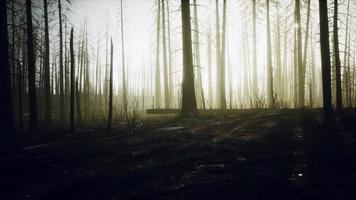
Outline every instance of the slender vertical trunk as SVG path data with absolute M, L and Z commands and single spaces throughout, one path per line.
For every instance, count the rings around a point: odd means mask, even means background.
M 110 74 L 109 91 L 109 106 L 108 115 L 107 128 L 109 133 L 111 132 L 112 116 L 113 97 L 113 47 L 112 38 L 111 40 L 111 48 L 110 65 Z
M 219 17 L 220 19 L 219 10 L 219 2 L 220 1 L 216 0 L 216 71 L 217 69 L 216 77 L 217 75 L 216 80 L 217 83 L 216 88 L 217 105 L 220 109 L 221 105 L 221 98 L 220 100 L 221 94 L 221 89 L 220 91 L 221 85 L 221 61 L 221 55 L 220 32 L 220 22 Z
M 194 40 L 194 59 L 195 57 L 193 64 L 194 64 L 196 68 L 195 73 L 196 71 L 197 79 L 196 81 L 197 85 L 197 89 L 196 87 L 197 92 L 198 104 L 200 103 L 201 104 L 201 108 L 205 109 L 205 104 L 203 92 L 202 81 L 201 69 L 200 58 L 200 48 L 199 29 L 199 24 L 198 15 L 197 4 L 196 0 L 193 0 L 194 12 L 193 11 L 194 15 L 194 36 L 193 34 Z
M 226 42 L 226 27 L 227 22 L 226 13 L 226 0 L 223 0 L 223 16 L 222 35 L 222 41 L 221 50 L 220 63 L 221 61 L 220 68 L 220 84 L 219 82 L 220 88 L 219 86 L 220 94 L 220 108 L 222 109 L 226 109 L 226 93 L 225 88 L 226 90 L 225 83 L 225 62 Z
M 305 79 L 303 67 L 302 54 L 302 45 L 301 26 L 300 7 L 300 0 L 296 0 L 295 3 L 296 22 L 297 36 L 297 51 L 298 59 L 297 64 L 298 62 L 298 107 L 304 107 L 304 101 L 305 83 Z
M 294 45 L 293 58 L 294 56 L 293 63 L 293 94 L 294 104 L 294 108 L 297 108 L 298 106 L 298 61 L 297 44 L 297 32 L 295 28 L 294 29 Z
M 167 52 L 166 35 L 165 14 L 165 10 L 164 1 L 166 0 L 162 0 L 162 22 L 163 34 L 162 38 L 163 42 L 162 41 L 163 55 L 163 67 L 164 89 L 164 100 L 165 108 L 170 108 L 170 107 L 169 88 L 168 87 L 168 71 Z
M 349 47 L 349 50 L 350 50 L 350 45 L 346 45 L 349 43 L 350 39 L 350 37 L 348 37 L 349 32 L 349 20 L 350 4 L 350 0 L 348 0 L 347 7 L 346 25 L 345 40 L 344 45 L 345 43 L 344 52 L 344 58 L 343 62 L 344 72 L 344 79 L 345 98 L 346 102 L 345 102 L 348 107 L 350 107 L 350 98 L 349 87 L 350 69 L 350 65 L 347 64 L 347 57 L 349 57 L 350 52 L 351 51 L 347 51 Z
M 81 103 L 80 88 L 80 84 L 78 82 L 78 78 L 76 78 L 76 83 L 75 81 L 76 87 L 76 106 L 77 110 L 76 108 L 77 112 L 77 124 L 80 125 L 81 125 L 82 121 Z
M 339 52 L 339 48 L 338 29 L 338 1 L 336 0 L 334 0 L 334 7 L 333 26 L 333 36 L 334 48 L 335 64 L 336 92 L 336 108 L 337 112 L 340 112 L 342 109 L 342 97 L 341 78 L 341 65 Z
M 331 99 L 331 73 L 329 45 L 329 35 L 328 14 L 327 1 L 323 0 L 319 0 L 319 7 L 320 29 L 320 46 L 321 52 L 322 74 L 323 97 L 323 106 L 324 122 L 327 123 L 332 122 L 333 120 L 332 106 Z
M 63 122 L 65 113 L 64 112 L 64 82 L 63 61 L 63 40 L 62 21 L 62 11 L 61 0 L 58 0 L 59 18 L 59 49 L 59 75 L 60 75 L 59 79 L 60 101 L 60 118 L 61 122 Z
M 269 5 L 269 0 L 267 0 L 266 9 L 267 10 L 266 14 L 267 32 L 267 72 L 267 104 L 268 108 L 272 108 L 274 107 L 273 88 L 273 79 L 272 64 L 271 45 L 271 39 L 270 24 Z
M 74 132 L 74 106 L 75 88 L 75 68 L 74 64 L 75 62 L 74 57 L 73 38 L 73 28 L 71 29 L 70 42 L 70 59 L 71 63 L 70 74 L 70 111 L 70 129 L 73 134 Z
M 197 111 L 194 83 L 194 71 L 193 67 L 192 46 L 191 32 L 190 9 L 190 5 L 189 0 L 181 0 L 182 25 L 182 33 L 183 55 L 183 69 L 182 92 L 182 104 L 181 115 L 184 116 L 194 115 Z
M 4 134 L 10 134 L 14 132 L 14 119 L 12 103 L 11 84 L 11 79 L 10 68 L 8 48 L 9 47 L 8 42 L 7 14 L 7 10 L 6 1 L 1 1 L 0 4 L 0 48 L 4 49 L 0 55 L 1 65 L 0 70 L 0 99 L 1 113 L 0 120 L 1 118 L 0 131 L 0 136 L 9 136 Z M 27 7 L 31 6 L 30 2 L 26 2 Z M 31 13 L 27 13 L 30 15 L 27 15 L 31 17 Z M 26 12 L 30 12 L 30 10 Z
M 160 40 L 160 4 L 160 0 L 158 0 L 157 5 L 158 5 L 157 18 L 157 34 L 156 38 L 157 42 L 156 51 L 156 59 L 155 78 L 155 108 L 159 108 L 158 109 L 162 106 L 160 104 L 161 98 L 161 93 L 160 84 L 161 86 L 160 79 Z
M 123 86 L 122 90 L 123 106 L 125 111 L 127 111 L 128 104 L 127 95 L 127 84 L 126 86 L 127 81 L 125 77 L 126 76 L 125 67 L 125 55 L 124 36 L 123 25 L 124 27 L 123 20 L 123 0 L 121 0 L 121 11 L 120 15 L 121 19 L 121 40 L 122 48 L 122 76 Z
M 45 47 L 44 66 L 44 79 L 45 107 L 45 118 L 44 122 L 45 126 L 48 126 L 51 120 L 51 102 L 50 83 L 50 55 L 49 36 L 48 17 L 48 7 L 47 0 L 44 0 L 44 11 L 45 31 Z
M 208 64 L 208 92 L 209 98 L 208 96 L 209 102 L 209 109 L 212 109 L 213 103 L 213 98 L 212 81 L 212 55 L 211 50 L 212 52 L 211 41 L 211 28 L 210 15 L 209 18 L 209 26 L 207 39 L 208 51 L 207 49 L 208 56 L 207 54 Z
M 257 0 L 252 0 L 253 4 L 253 73 L 252 77 L 253 81 L 253 97 L 255 101 L 257 100 L 258 96 L 258 87 L 257 70 L 257 46 L 256 29 L 256 17 L 257 19 L 256 12 L 256 6 Z
M 29 117 L 29 130 L 31 133 L 35 133 L 38 129 L 38 118 L 37 109 L 36 88 L 36 69 L 35 64 L 34 49 L 33 36 L 32 15 L 32 9 L 31 0 L 26 0 L 26 5 L 27 27 L 27 43 L 28 75 L 29 99 L 29 112 L 30 110 Z
M 168 49 L 169 57 L 168 55 L 169 60 L 168 71 L 168 77 L 169 93 L 170 101 L 172 100 L 172 96 L 174 93 L 174 86 L 172 78 L 172 73 L 173 63 L 171 41 L 171 34 L 170 17 L 170 13 L 169 2 L 170 1 L 166 0 L 167 16 L 168 28 Z
M 307 17 L 306 31 L 304 48 L 303 57 L 303 70 L 305 74 L 306 64 L 308 62 L 306 62 L 308 46 L 309 32 L 310 16 L 310 10 L 311 4 L 311 0 L 308 0 Z M 305 75 L 306 74 L 302 75 L 305 76 Z
M 283 89 L 282 80 L 282 75 L 281 50 L 280 25 L 280 19 L 278 7 L 277 5 L 276 30 L 276 48 L 275 46 L 276 52 L 276 68 L 275 72 L 276 84 L 276 92 L 278 100 L 281 101 L 282 93 L 282 87 Z

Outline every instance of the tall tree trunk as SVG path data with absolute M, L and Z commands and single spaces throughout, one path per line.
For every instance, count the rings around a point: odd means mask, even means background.
M 70 58 L 71 63 L 70 78 L 70 116 L 70 129 L 73 134 L 74 132 L 74 106 L 75 88 L 75 69 L 74 62 L 75 64 L 74 56 L 73 39 L 73 28 L 71 29 L 70 42 L 70 54 L 71 60 Z
M 306 31 L 305 40 L 303 56 L 303 72 L 304 72 L 303 76 L 305 77 L 306 62 L 308 46 L 309 32 L 310 16 L 310 10 L 311 4 L 311 0 L 308 0 L 307 17 Z
M 350 65 L 347 64 L 347 57 L 351 56 L 350 55 L 350 51 L 347 50 L 350 50 L 350 44 L 348 44 L 350 41 L 350 37 L 348 37 L 349 32 L 349 20 L 350 4 L 350 0 L 348 0 L 347 7 L 346 25 L 345 40 L 344 45 L 345 43 L 344 52 L 344 58 L 343 62 L 344 70 L 343 69 L 344 75 L 344 80 L 345 98 L 345 102 L 348 107 L 350 107 L 350 94 L 349 90 L 350 86 Z
M 298 107 L 304 107 L 304 103 L 305 81 L 305 77 L 303 68 L 302 53 L 302 45 L 301 26 L 300 6 L 300 0 L 296 0 L 295 2 L 296 18 L 297 40 L 297 44 L 298 70 Z
M 109 91 L 109 106 L 108 115 L 107 128 L 109 133 L 111 133 L 112 115 L 113 97 L 113 47 L 112 38 L 111 40 L 111 49 L 110 66 L 110 74 Z
M 219 2 L 220 1 L 216 0 L 216 73 L 216 83 L 217 81 L 216 88 L 217 105 L 220 109 L 221 107 L 221 98 L 220 100 L 221 94 L 221 82 L 223 82 L 219 79 L 221 79 L 221 53 L 220 34 L 220 22 L 219 17 L 220 19 L 219 10 Z
M 200 59 L 200 46 L 199 29 L 198 12 L 197 8 L 197 4 L 196 0 L 193 0 L 194 12 L 194 36 L 193 34 L 194 40 L 194 57 L 195 62 L 192 63 L 195 65 L 196 69 L 195 71 L 197 76 L 197 82 L 196 80 L 197 85 L 197 89 L 196 87 L 197 92 L 198 104 L 202 105 L 201 106 L 201 108 L 205 109 L 205 105 L 204 94 L 202 84 L 201 66 Z
M 120 14 L 121 20 L 121 34 L 122 54 L 122 76 L 123 86 L 122 90 L 123 106 L 125 111 L 127 111 L 128 104 L 127 93 L 127 81 L 125 77 L 126 76 L 125 67 L 125 54 L 124 50 L 125 50 L 124 42 L 123 19 L 123 0 L 121 0 L 121 10 Z
M 256 29 L 256 17 L 257 19 L 256 12 L 256 6 L 257 0 L 252 0 L 253 6 L 253 72 L 252 76 L 253 82 L 253 97 L 255 101 L 257 100 L 258 96 L 258 87 L 257 70 L 257 46 Z
M 157 3 L 158 7 L 157 16 L 157 27 L 156 46 L 156 59 L 155 78 L 155 108 L 158 108 L 158 110 L 161 106 L 161 91 L 160 86 L 161 88 L 160 77 L 160 47 L 160 13 L 160 0 L 158 0 Z
M 194 81 L 194 71 L 193 67 L 192 48 L 191 30 L 190 11 L 190 4 L 189 0 L 181 0 L 182 27 L 182 33 L 183 55 L 183 69 L 182 92 L 182 104 L 181 115 L 184 116 L 194 115 L 197 111 L 197 107 L 195 94 Z
M 273 89 L 273 77 L 272 64 L 271 45 L 271 39 L 270 24 L 269 5 L 269 0 L 267 0 L 266 9 L 267 10 L 266 14 L 267 32 L 267 72 L 267 104 L 268 108 L 273 108 L 274 104 Z
M 50 86 L 51 88 L 50 81 L 50 53 L 49 36 L 48 17 L 48 5 L 47 0 L 44 0 L 44 12 L 45 32 L 45 47 L 44 66 L 44 79 L 45 107 L 45 117 L 44 122 L 45 126 L 49 126 L 51 119 L 51 99 Z
M 328 14 L 327 1 L 323 0 L 319 0 L 319 7 L 320 29 L 320 44 L 321 52 L 322 74 L 323 97 L 323 106 L 324 122 L 327 123 L 333 121 L 332 105 L 331 98 L 331 73 L 329 45 L 329 35 Z
M 166 35 L 165 14 L 165 10 L 164 1 L 166 0 L 161 0 L 162 2 L 162 22 L 163 34 L 162 38 L 163 42 L 162 41 L 163 55 L 163 69 L 164 87 L 164 98 L 165 108 L 170 108 L 170 102 L 168 80 L 168 69 L 167 52 Z
M 6 1 L 4 0 L 0 2 L 0 47 L 2 51 L 0 55 L 1 66 L 0 69 L 0 97 L 1 113 L 0 120 L 1 118 L 0 131 L 0 136 L 7 136 L 14 132 L 14 119 L 12 103 L 11 84 L 11 79 L 10 68 L 8 48 L 9 47 L 8 42 L 8 38 L 7 15 L 7 10 Z
M 336 0 L 334 0 L 334 7 L 333 26 L 333 36 L 334 48 L 335 64 L 336 92 L 336 108 L 337 112 L 340 112 L 342 109 L 342 97 L 341 78 L 341 65 L 339 51 L 338 31 L 338 1 Z
M 294 85 L 293 90 L 294 107 L 297 108 L 298 106 L 298 61 L 297 38 L 297 32 L 295 28 L 294 29 L 294 48 L 293 55 L 294 59 L 293 60 L 293 87 Z
M 32 15 L 32 9 L 31 0 L 26 0 L 26 5 L 27 27 L 27 43 L 28 75 L 29 99 L 29 130 L 31 133 L 35 133 L 38 129 L 38 120 L 37 109 L 36 88 L 36 73 L 35 62 L 34 51 L 33 36 Z
M 220 84 L 219 82 L 220 88 L 219 86 L 220 94 L 220 108 L 222 109 L 226 109 L 226 97 L 225 74 L 225 65 L 226 61 L 225 57 L 226 47 L 226 27 L 227 22 L 226 13 L 226 0 L 223 0 L 223 16 L 222 35 L 222 41 L 220 61 L 221 62 L 220 67 Z
M 173 93 L 174 95 L 174 86 L 172 76 L 173 61 L 172 54 L 171 40 L 171 36 L 170 13 L 169 2 L 170 1 L 166 0 L 167 17 L 168 27 L 168 50 L 169 56 L 168 75 L 169 94 L 169 96 L 171 101 L 172 97 Z
M 75 81 L 76 87 L 76 102 L 77 118 L 77 124 L 80 125 L 82 124 L 82 118 L 81 103 L 80 87 L 80 84 L 78 82 L 78 78 L 76 78 L 76 83 Z
M 61 0 L 58 0 L 59 18 L 59 59 L 59 72 L 60 78 L 59 82 L 60 98 L 60 118 L 61 122 L 64 122 L 64 117 L 65 113 L 64 112 L 64 82 L 63 61 L 63 40 L 62 21 L 62 9 Z
M 277 4 L 276 23 L 276 36 L 275 34 L 276 40 L 276 45 L 275 50 L 276 48 L 276 53 L 275 57 L 276 61 L 275 63 L 276 65 L 275 76 L 276 82 L 275 80 L 276 86 L 276 92 L 278 100 L 281 101 L 282 87 L 283 89 L 282 80 L 282 71 L 281 52 L 281 46 L 280 27 L 280 18 L 279 13 L 278 6 Z
M 209 24 L 207 40 L 208 50 L 207 49 L 208 69 L 208 92 L 209 98 L 208 96 L 209 104 L 209 109 L 212 109 L 213 103 L 213 97 L 212 80 L 212 55 L 211 50 L 212 52 L 211 42 L 212 44 L 211 37 L 211 28 L 210 15 L 209 18 Z

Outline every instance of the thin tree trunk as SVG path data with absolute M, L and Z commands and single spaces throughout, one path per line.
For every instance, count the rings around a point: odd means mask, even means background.
M 208 61 L 208 83 L 209 105 L 209 109 L 212 109 L 213 103 L 213 98 L 212 81 L 212 55 L 211 50 L 212 52 L 211 43 L 211 28 L 210 15 L 209 18 L 209 25 L 207 40 L 208 49 L 207 53 L 208 53 L 207 57 Z
M 193 67 L 192 46 L 191 32 L 190 9 L 190 4 L 189 0 L 181 0 L 182 25 L 182 32 L 183 54 L 183 69 L 182 92 L 182 104 L 181 115 L 184 116 L 194 115 L 197 113 L 197 109 L 195 93 L 194 82 L 194 71 Z
M 300 7 L 300 0 L 296 0 L 295 2 L 296 18 L 297 40 L 297 44 L 298 70 L 298 107 L 304 107 L 305 81 L 305 77 L 303 68 L 302 51 L 302 45 L 301 26 Z
M 328 14 L 327 1 L 323 0 L 319 0 L 319 7 L 320 29 L 320 44 L 321 52 L 322 74 L 323 96 L 323 107 L 324 121 L 325 123 L 329 123 L 333 121 L 332 105 L 331 98 L 331 71 L 329 45 L 329 35 Z
M 257 0 L 252 0 L 253 6 L 253 73 L 252 77 L 253 81 L 253 97 L 255 101 L 257 100 L 258 96 L 258 87 L 257 70 L 257 46 L 256 29 L 256 6 Z
M 194 45 L 195 43 L 194 50 L 194 57 L 195 62 L 193 62 L 196 68 L 195 73 L 196 71 L 197 77 L 197 82 L 196 80 L 197 86 L 197 92 L 198 96 L 197 98 L 199 99 L 198 104 L 200 101 L 202 109 L 205 109 L 205 104 L 203 92 L 202 81 L 201 69 L 200 56 L 200 48 L 199 29 L 199 22 L 198 17 L 197 4 L 196 0 L 193 0 L 194 12 L 194 36 L 193 34 L 194 40 Z
M 59 82 L 60 98 L 60 118 L 61 122 L 64 122 L 64 114 L 65 116 L 64 109 L 64 82 L 63 61 L 63 40 L 62 21 L 62 11 L 61 0 L 58 0 L 59 18 L 59 49 L 59 72 L 60 78 Z
M 163 68 L 164 88 L 164 98 L 165 108 L 169 109 L 170 107 L 170 101 L 168 83 L 168 73 L 167 50 L 166 37 L 165 14 L 165 10 L 164 1 L 166 0 L 162 0 L 162 22 L 163 34 L 162 38 L 163 42 L 162 41 L 163 55 Z
M 112 115 L 113 97 L 113 44 L 111 39 L 111 49 L 110 66 L 110 74 L 109 91 L 109 106 L 108 115 L 107 128 L 109 133 L 111 133 Z
M 340 112 L 342 109 L 342 97 L 341 78 L 341 65 L 339 52 L 339 48 L 338 29 L 338 1 L 336 0 L 334 0 L 334 7 L 333 26 L 333 36 L 334 48 L 335 64 L 336 92 L 336 108 L 337 112 Z
M 171 41 L 171 34 L 170 17 L 170 13 L 169 2 L 170 1 L 166 0 L 167 15 L 168 29 L 168 54 L 169 60 L 168 73 L 168 77 L 169 93 L 170 101 L 172 98 L 173 93 L 174 95 L 174 86 L 172 78 L 172 73 L 173 63 Z
M 222 109 L 226 109 L 226 93 L 225 88 L 226 90 L 225 81 L 225 63 L 226 41 L 226 27 L 227 22 L 226 13 L 226 0 L 223 0 L 223 16 L 222 35 L 222 41 L 220 61 L 221 62 L 220 67 L 220 88 L 219 86 L 220 94 L 220 108 Z
M 8 48 L 9 47 L 8 42 L 8 38 L 7 15 L 7 10 L 6 1 L 1 1 L 0 4 L 0 46 L 3 50 L 0 56 L 1 64 L 0 71 L 0 97 L 1 113 L 0 120 L 1 118 L 0 131 L 0 136 L 10 136 L 14 131 L 14 117 L 12 104 L 11 83 L 11 79 L 10 68 Z M 27 15 L 31 17 L 31 13 L 27 13 L 30 15 Z M 27 7 L 32 5 L 30 3 Z M 29 2 L 25 2 L 28 4 Z M 30 10 L 26 12 L 30 12 Z
M 157 32 L 156 41 L 157 39 L 156 48 L 156 59 L 155 78 L 155 108 L 159 108 L 158 109 L 162 106 L 160 104 L 161 98 L 161 93 L 160 84 L 161 86 L 160 79 L 160 47 L 160 13 L 160 0 L 158 0 L 157 6 L 158 4 L 157 19 Z
M 70 58 L 71 64 L 70 81 L 70 92 L 71 90 L 70 97 L 70 129 L 73 134 L 74 132 L 74 106 L 75 88 L 75 69 L 74 62 L 75 64 L 74 56 L 73 39 L 73 28 L 71 29 L 70 42 L 70 52 L 71 60 Z
M 347 51 L 348 48 L 350 48 L 350 45 L 346 45 L 349 43 L 350 39 L 348 36 L 349 32 L 349 20 L 350 4 L 350 0 L 348 0 L 347 7 L 346 25 L 345 40 L 344 45 L 345 43 L 344 52 L 344 58 L 343 62 L 344 72 L 344 79 L 345 98 L 346 102 L 345 102 L 348 107 L 350 107 L 349 83 L 350 71 L 350 65 L 347 65 L 347 56 L 350 56 L 350 51 Z
M 49 37 L 48 18 L 48 7 L 47 0 L 44 0 L 44 11 L 45 31 L 45 47 L 44 66 L 44 78 L 45 106 L 45 118 L 44 122 L 45 126 L 49 126 L 51 119 L 51 99 L 50 86 L 51 88 L 50 81 L 50 52 Z
M 120 14 L 121 20 L 121 32 L 122 56 L 122 76 L 123 86 L 122 90 L 123 106 L 126 113 L 128 105 L 127 93 L 127 89 L 126 80 L 125 75 L 126 77 L 125 70 L 125 55 L 124 40 L 123 17 L 123 0 L 121 0 L 121 10 Z
M 278 7 L 277 5 L 276 28 L 276 48 L 275 46 L 276 52 L 276 68 L 275 72 L 276 84 L 276 95 L 277 99 L 275 100 L 281 101 L 282 87 L 283 87 L 282 80 L 282 71 L 281 52 L 281 46 L 280 27 L 280 19 Z
M 217 103 L 218 107 L 221 108 L 221 98 L 220 100 L 221 94 L 221 86 L 220 86 L 222 81 L 220 80 L 221 78 L 221 52 L 220 47 L 221 49 L 220 38 L 220 23 L 219 17 L 220 19 L 219 12 L 219 2 L 220 1 L 216 0 L 216 65 L 217 71 L 216 75 L 217 75 L 216 81 L 217 83 L 216 87 Z
M 35 62 L 34 51 L 33 36 L 32 15 L 32 9 L 31 0 L 26 0 L 26 5 L 27 27 L 27 43 L 28 75 L 29 99 L 29 130 L 31 133 L 35 133 L 38 129 L 38 118 L 37 109 L 36 88 L 36 71 Z
M 273 77 L 272 64 L 271 45 L 270 19 L 269 10 L 269 0 L 267 0 L 267 5 L 266 3 L 267 9 L 266 7 L 267 13 L 266 11 L 267 18 L 266 24 L 267 22 L 267 58 L 267 104 L 268 108 L 273 108 L 274 106 L 273 87 Z

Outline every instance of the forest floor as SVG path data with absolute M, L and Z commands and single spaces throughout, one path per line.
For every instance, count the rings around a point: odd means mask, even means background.
M 321 113 L 316 110 L 302 112 L 292 111 L 249 111 L 214 114 L 203 114 L 200 119 L 181 120 L 177 121 L 173 115 L 164 115 L 144 120 L 140 127 L 132 134 L 118 132 L 119 127 L 109 136 L 103 128 L 82 128 L 73 136 L 64 130 L 48 131 L 48 139 L 35 141 L 21 137 L 15 147 L 0 154 L 0 199 L 78 199 L 238 199 L 356 199 L 356 114 L 351 112 L 337 119 L 338 130 L 321 126 L 320 121 Z

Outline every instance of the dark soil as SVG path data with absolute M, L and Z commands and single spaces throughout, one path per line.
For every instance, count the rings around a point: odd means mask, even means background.
M 176 121 L 173 115 L 169 115 L 144 121 L 134 134 L 129 134 L 119 127 L 109 135 L 101 128 L 85 128 L 78 130 L 75 135 L 70 135 L 64 130 L 52 130 L 45 133 L 41 140 L 31 140 L 22 136 L 9 148 L 0 153 L 0 199 L 120 199 L 289 199 L 356 199 L 356 115 L 351 112 L 338 117 L 337 127 L 320 125 L 321 115 L 319 111 L 282 111 L 278 112 L 262 111 L 250 111 L 213 114 L 204 114 L 198 119 L 181 120 Z

